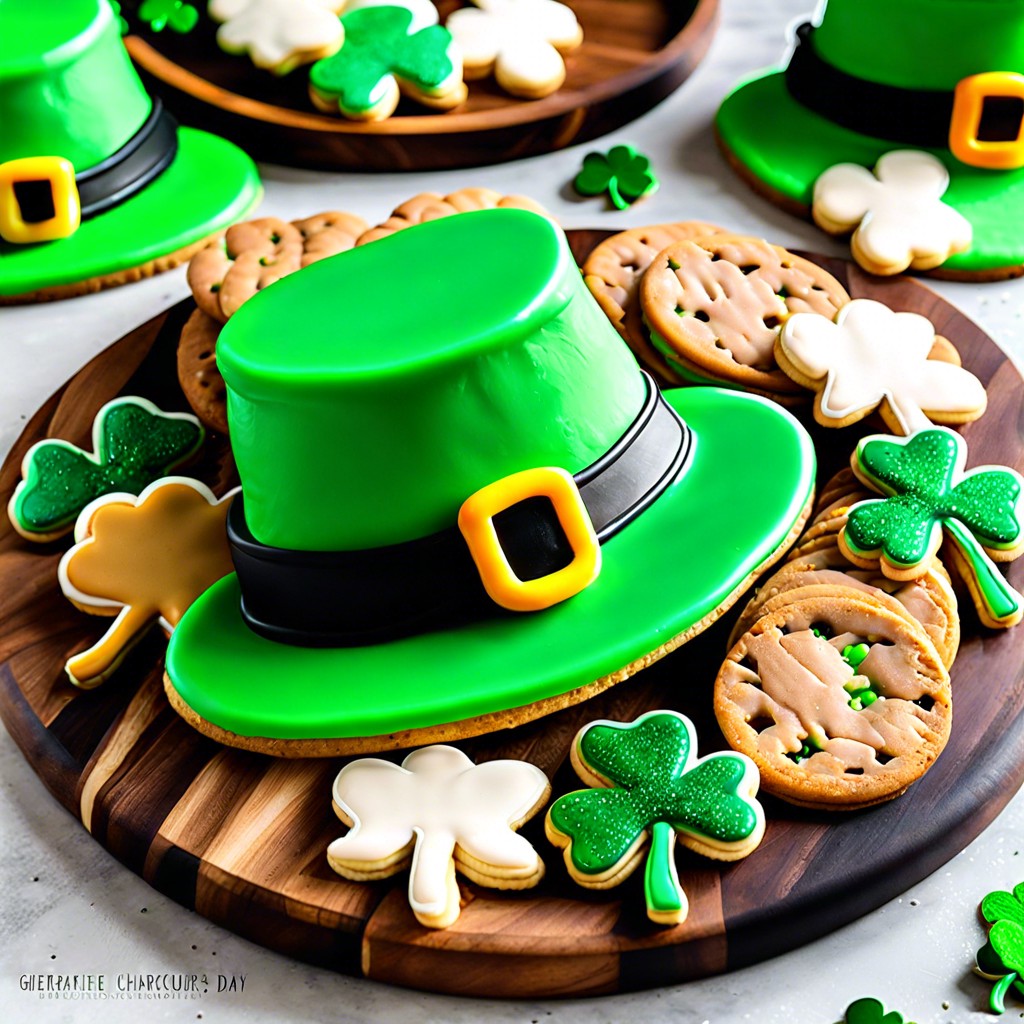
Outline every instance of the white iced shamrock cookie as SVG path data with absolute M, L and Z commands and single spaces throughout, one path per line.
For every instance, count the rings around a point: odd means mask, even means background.
M 829 168 L 815 181 L 812 210 L 815 222 L 828 233 L 840 235 L 853 231 L 850 250 L 859 264 L 873 274 L 890 275 L 910 268 L 925 270 L 939 266 L 952 255 L 970 248 L 973 229 L 964 216 L 941 200 L 949 184 L 949 173 L 941 161 L 925 151 L 897 150 L 882 155 L 873 173 L 860 165 L 844 163 Z
M 446 26 L 463 52 L 464 75 L 468 79 L 481 78 L 493 73 L 499 86 L 510 94 L 526 98 L 540 98 L 556 91 L 566 79 L 563 55 L 579 46 L 583 33 L 574 13 L 569 7 L 554 0 L 474 0 L 475 6 L 457 10 L 446 20 Z
M 390 877 L 410 864 L 409 901 L 417 920 L 426 927 L 445 928 L 459 918 L 460 904 L 455 868 L 478 884 L 501 889 L 520 889 L 535 886 L 544 874 L 544 864 L 530 843 L 514 831 L 546 803 L 551 788 L 542 770 L 524 761 L 500 760 L 475 765 L 462 751 L 442 744 L 412 751 L 400 766 L 379 758 L 362 758 L 343 767 L 333 786 L 333 806 L 341 819 L 352 826 L 347 834 L 331 843 L 326 852 L 330 866 L 345 877 L 361 881 Z
M 839 310 L 834 322 L 817 313 L 798 313 L 788 318 L 775 342 L 776 362 L 793 380 L 817 392 L 814 407 L 815 418 L 825 426 L 841 427 L 856 422 L 880 406 L 883 418 L 894 432 L 905 436 L 936 423 L 956 424 L 968 422 L 982 415 L 987 403 L 986 390 L 975 375 L 952 362 L 928 358 L 935 342 L 935 328 L 928 319 L 915 313 L 895 312 L 877 300 L 855 299 Z
M 255 66 L 284 76 L 300 65 L 313 62 L 336 52 L 342 44 L 345 33 L 336 12 L 343 6 L 345 0 L 211 0 L 207 10 L 212 19 L 223 22 L 217 32 L 217 42 L 221 49 L 233 54 L 248 54 Z

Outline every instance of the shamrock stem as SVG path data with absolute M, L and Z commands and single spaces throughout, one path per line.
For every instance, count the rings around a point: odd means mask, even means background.
M 615 207 L 620 210 L 625 211 L 630 205 L 628 201 L 624 199 L 618 187 L 617 179 L 613 176 L 610 180 L 608 186 L 609 195 Z
M 66 671 L 76 685 L 91 688 L 104 681 L 117 666 L 134 640 L 150 623 L 156 616 L 146 607 L 125 606 L 116 617 L 106 633 L 90 649 L 74 655 L 66 662 Z
M 993 987 L 990 997 L 990 1007 L 993 1012 L 999 1014 L 1003 1013 L 1005 1008 L 1004 1003 L 1004 995 L 1017 978 L 1017 973 L 1011 973 L 1004 976 L 997 981 Z
M 659 923 L 678 923 L 685 919 L 688 908 L 687 899 L 679 882 L 674 859 L 675 831 L 669 823 L 660 821 L 653 824 L 652 840 L 645 867 L 645 892 L 649 919 Z
M 997 621 L 1014 617 L 1022 603 L 1021 595 L 1014 590 L 998 570 L 972 533 L 959 522 L 950 517 L 943 520 L 944 526 L 969 567 L 976 585 L 971 587 L 971 591 L 976 593 L 991 615 Z

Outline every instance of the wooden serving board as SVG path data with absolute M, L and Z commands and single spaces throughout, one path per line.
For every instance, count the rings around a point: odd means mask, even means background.
M 617 889 L 597 893 L 576 887 L 544 835 L 541 814 L 522 829 L 548 863 L 548 873 L 536 890 L 502 894 L 460 880 L 464 906 L 459 921 L 445 932 L 420 928 L 405 901 L 406 875 L 368 885 L 346 881 L 330 871 L 324 850 L 343 830 L 330 808 L 330 784 L 345 759 L 285 761 L 221 747 L 192 730 L 168 705 L 161 686 L 163 638 L 157 630 L 135 649 L 111 681 L 94 691 L 76 691 L 64 678 L 67 655 L 93 642 L 107 624 L 77 612 L 57 589 L 56 566 L 65 544 L 30 546 L 3 519 L 0 529 L 0 717 L 50 791 L 118 859 L 185 906 L 262 945 L 345 972 L 396 984 L 467 995 L 519 997 L 584 996 L 671 983 L 749 964 L 825 934 L 902 892 L 957 853 L 997 815 L 1024 778 L 1024 633 L 983 631 L 970 608 L 963 609 L 963 642 L 952 672 L 955 712 L 951 742 L 930 772 L 898 800 L 856 814 L 831 814 L 799 809 L 764 796 L 768 828 L 762 845 L 746 860 L 726 866 L 681 849 L 676 863 L 691 905 L 686 923 L 658 928 L 645 918 L 641 871 Z M 736 610 L 704 635 L 598 698 L 513 730 L 462 743 L 472 759 L 521 758 L 535 763 L 551 777 L 555 796 L 580 787 L 567 758 L 578 727 L 598 717 L 627 721 L 662 706 L 686 712 L 697 724 L 701 754 L 724 747 L 711 708 L 711 687 Z M 0 494 L 10 494 L 25 450 L 38 439 L 54 435 L 87 445 L 94 411 L 116 394 L 142 394 L 166 409 L 184 408 L 174 369 L 175 346 L 190 300 L 147 322 L 94 359 L 37 411 L 0 472 Z M 986 416 L 965 428 L 973 464 L 1004 463 L 1024 472 L 1024 384 L 1009 360 L 984 333 L 941 298 L 915 281 L 871 279 L 850 264 L 817 258 L 857 297 L 871 297 L 930 318 L 989 389 Z M 221 492 L 236 479 L 225 440 L 213 438 L 196 473 Z M 860 433 L 855 429 L 828 432 L 812 427 L 825 475 L 847 458 Z M 608 232 L 569 232 L 578 259 Z M 1008 567 L 1013 585 L 1024 588 L 1024 558 Z
M 681 85 L 706 53 L 717 23 L 718 0 L 573 0 L 569 2 L 584 29 L 584 43 L 567 58 L 567 80 L 557 92 L 538 101 L 509 97 L 489 79 L 469 82 L 469 100 L 452 112 L 438 113 L 404 99 L 395 115 L 381 123 L 359 123 L 317 112 L 308 96 L 308 66 L 281 78 L 255 68 L 247 57 L 227 55 L 216 46 L 216 24 L 203 13 L 196 28 L 184 36 L 166 29 L 156 34 L 135 16 L 140 0 L 124 0 L 122 7 L 133 30 L 125 44 L 148 84 L 183 121 L 236 141 L 256 159 L 302 167 L 363 171 L 435 170 L 492 164 L 549 152 L 601 136 L 642 115 Z M 442 20 L 464 3 L 459 0 L 436 0 Z

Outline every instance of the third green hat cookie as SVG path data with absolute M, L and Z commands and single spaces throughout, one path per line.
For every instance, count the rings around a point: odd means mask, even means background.
M 965 217 L 974 230 L 970 248 L 951 257 L 941 266 L 941 275 L 998 278 L 1024 273 L 1024 76 L 1024 0 L 828 0 L 818 23 L 800 26 L 786 67 L 760 72 L 737 86 L 721 105 L 716 120 L 717 135 L 730 160 L 753 187 L 782 205 L 807 211 L 816 179 L 832 166 L 845 162 L 872 169 L 885 153 L 895 150 L 924 150 L 938 158 L 949 172 L 949 185 L 942 200 Z
M 178 263 L 209 235 L 245 215 L 260 197 L 260 183 L 254 163 L 234 145 L 201 131 L 179 127 L 158 101 L 146 93 L 125 52 L 111 6 L 104 0 L 62 0 L 57 4 L 26 0 L 4 0 L 0 5 L 0 166 L 0 303 L 64 297 L 134 280 Z
M 202 731 L 235 746 L 299 756 L 381 749 L 505 728 L 587 697 L 639 670 L 713 621 L 795 534 L 812 492 L 814 457 L 809 437 L 791 416 L 766 400 L 707 387 L 659 393 L 588 294 L 561 230 L 538 214 L 506 208 L 439 219 L 317 263 L 256 294 L 223 328 L 217 355 L 228 389 L 228 419 L 243 491 L 228 515 L 236 571 L 198 598 L 174 630 L 167 656 L 168 692 L 174 706 Z

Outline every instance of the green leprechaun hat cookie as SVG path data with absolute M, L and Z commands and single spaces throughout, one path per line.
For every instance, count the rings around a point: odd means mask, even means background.
M 943 259 L 938 274 L 957 277 L 998 278 L 1024 273 L 1024 237 L 1018 227 L 1024 222 L 1024 0 L 828 0 L 818 23 L 799 27 L 786 66 L 758 73 L 736 87 L 719 108 L 715 129 L 728 158 L 753 187 L 785 206 L 808 210 L 815 203 L 815 220 L 833 234 L 852 230 L 865 214 L 878 221 L 884 215 L 847 189 L 894 193 L 890 205 L 907 216 L 917 201 L 904 187 L 911 183 L 923 187 L 924 220 L 914 228 L 919 239 L 941 230 L 947 237 L 937 251 L 909 259 L 904 265 L 931 270 Z M 845 207 L 857 206 L 853 221 L 818 211 L 815 185 L 823 174 L 841 164 Z M 894 272 L 887 258 L 865 250 L 854 235 L 854 256 L 875 273 Z M 859 168 L 863 183 L 850 177 L 849 165 Z
M 228 413 L 243 492 L 233 503 L 228 526 L 236 571 L 202 595 L 176 627 L 167 655 L 168 693 L 175 707 L 205 733 L 237 746 L 296 755 L 365 751 L 506 727 L 580 700 L 632 674 L 709 623 L 784 546 L 803 517 L 812 489 L 814 458 L 808 435 L 786 412 L 761 399 L 711 388 L 661 394 L 640 369 L 587 291 L 561 232 L 549 220 L 521 210 L 491 210 L 437 220 L 317 263 L 257 295 L 228 322 L 218 342 L 218 361 L 228 387 Z
M 181 127 L 145 91 L 125 52 L 112 9 L 107 0 L 66 0 L 54 5 L 30 0 L 3 0 L 0 8 L 0 125 L 0 303 L 63 297 L 133 280 L 173 265 L 210 234 L 242 217 L 260 197 L 260 184 L 254 163 L 234 145 L 203 132 Z

